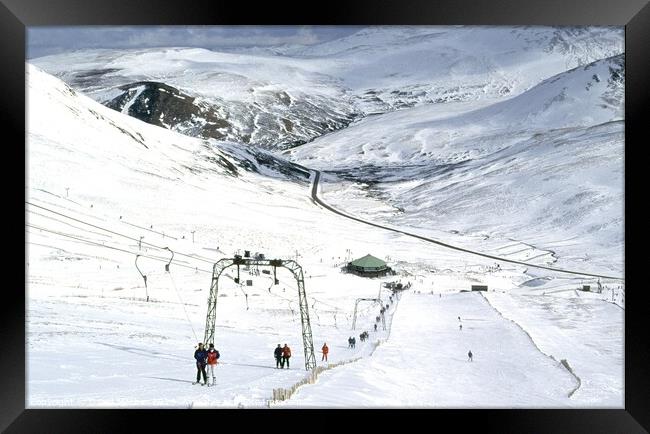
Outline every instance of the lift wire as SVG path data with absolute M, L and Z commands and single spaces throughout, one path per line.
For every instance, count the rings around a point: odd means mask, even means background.
M 318 302 L 324 305 L 332 308 L 336 310 L 336 311 L 340 310 L 339 307 L 326 303 L 312 296 L 308 296 L 313 300 L 312 307 L 313 308 L 314 303 Z M 298 289 L 290 284 L 286 283 L 282 283 L 291 289 L 292 290 L 298 291 Z M 271 288 L 273 285 L 272 283 Z M 315 307 L 314 310 L 316 310 Z
M 35 215 L 43 217 L 62 224 L 90 233 L 102 236 L 106 236 L 106 234 L 104 233 L 96 232 L 89 229 L 85 229 L 81 227 L 75 225 L 69 222 L 64 221 L 47 215 L 36 212 L 32 210 L 27 211 Z
M 26 223 L 25 225 L 32 228 L 62 236 L 74 239 L 85 243 L 107 248 L 145 257 L 159 261 L 167 262 L 167 259 L 155 256 L 146 255 L 139 253 L 132 252 L 130 251 L 104 244 L 105 241 L 101 244 L 97 242 L 88 240 L 89 239 L 78 238 L 81 236 L 76 236 L 72 235 L 62 232 L 49 229 L 32 224 Z M 176 265 L 182 266 L 193 269 L 194 267 L 187 266 L 180 263 Z M 59 248 L 61 247 L 49 246 L 55 248 Z M 207 270 L 201 270 L 207 272 Z
M 168 260 L 147 255 L 138 254 L 127 250 L 87 240 L 60 232 L 51 230 L 26 223 L 26 226 L 83 242 L 89 244 L 107 248 L 114 250 L 136 255 L 136 269 L 137 267 L 137 258 L 140 256 L 166 263 L 166 271 L 169 272 L 169 266 L 173 261 L 174 252 L 172 252 L 172 259 Z M 311 297 L 314 301 L 312 307 L 319 323 L 320 323 L 319 316 L 316 309 L 313 307 L 316 302 L 320 302 L 324 305 L 334 308 L 338 312 L 340 308 L 321 301 L 313 297 Z M 172 281 L 173 285 L 179 299 L 183 305 L 184 310 L 193 332 L 194 336 L 198 340 L 184 305 L 173 280 Z M 186 268 L 193 269 L 207 273 L 212 274 L 211 271 L 201 269 L 181 264 L 176 264 Z M 294 301 L 291 299 L 283 297 L 278 294 L 270 293 L 274 296 L 282 299 L 286 301 Z M 239 287 L 246 297 L 247 309 L 248 307 L 248 297 L 241 284 L 240 283 Z M 160 249 L 172 251 L 168 247 L 164 247 L 153 246 Z M 116 233 L 116 234 L 132 240 L 137 241 L 133 238 Z M 145 282 L 145 290 L 147 285 L 146 277 L 140 272 Z M 97 228 L 111 232 L 113 232 L 100 227 Z M 80 222 L 88 225 L 95 226 L 85 222 Z M 290 286 L 290 285 L 286 285 L 293 289 L 297 289 Z M 152 245 L 150 242 L 146 244 Z M 70 218 L 68 216 L 63 217 Z
M 131 252 L 131 251 L 87 240 L 57 231 L 50 230 L 26 223 L 26 226 L 76 240 L 88 244 L 123 252 L 129 254 L 145 257 L 154 260 L 169 264 L 173 262 L 167 260 L 167 259 Z M 179 266 L 203 272 L 208 274 L 212 274 L 212 271 L 200 269 L 197 267 L 193 267 L 182 264 L 175 264 Z M 274 296 L 289 302 L 294 302 L 294 300 L 289 298 L 284 297 L 278 294 L 270 293 Z M 325 305 L 332 307 L 338 311 L 338 307 L 320 301 L 312 297 L 316 301 L 318 301 Z M 191 323 L 189 322 L 196 340 L 198 339 Z M 182 303 L 182 301 L 174 283 L 174 288 Z M 320 323 L 318 314 L 314 308 L 314 313 L 316 314 L 318 322 Z M 183 303 L 183 308 L 187 318 L 187 313 Z M 240 286 L 240 289 L 246 294 Z M 295 289 L 289 285 L 291 289 Z
M 90 223 L 80 220 L 58 212 L 27 201 L 24 202 L 27 204 L 42 209 L 89 226 L 129 239 L 133 241 L 140 242 L 140 240 Z M 202 259 L 199 257 L 178 252 L 174 252 L 178 255 L 205 262 L 212 264 L 216 263 L 217 261 Z M 319 302 L 338 311 L 339 307 L 330 304 L 322 301 L 312 296 L 309 297 L 315 302 Z M 142 241 L 142 243 L 158 249 L 165 250 L 165 247 L 158 246 L 148 242 Z M 178 265 L 208 273 L 213 273 L 210 271 L 204 270 L 193 267 L 176 264 Z M 72 238 L 79 239 L 59 232 L 47 231 Z M 81 241 L 101 246 L 105 246 L 103 244 L 99 244 L 85 240 L 78 239 Z M 116 250 L 120 250 L 126 253 L 130 253 L 135 254 L 135 253 L 117 248 L 109 247 Z M 145 255 L 139 255 L 160 261 L 160 259 Z M 47 230 L 42 228 L 38 228 L 36 229 Z M 296 288 L 290 288 L 296 290 Z
M 85 222 L 63 214 L 48 209 L 43 207 L 26 202 L 31 205 L 39 207 L 72 220 L 77 221 L 90 226 L 103 230 L 107 232 L 112 233 L 137 242 L 148 245 L 152 247 L 160 249 L 164 249 L 163 247 L 155 245 L 151 243 L 147 242 L 142 242 L 138 239 L 122 234 L 118 233 L 102 227 Z M 197 255 L 192 255 L 176 252 L 177 254 L 193 259 L 213 264 L 217 261 L 206 259 L 202 259 Z
M 58 212 L 32 203 L 27 201 L 24 202 L 27 204 L 39 208 L 43 209 L 47 211 L 92 227 L 126 238 L 140 243 L 140 239 L 131 237 L 127 235 L 110 230 L 97 225 L 92 224 Z M 177 251 L 176 254 L 212 264 L 216 263 L 218 260 L 203 259 L 195 255 L 191 255 L 182 253 Z M 150 246 L 156 248 L 163 250 L 165 248 L 142 240 L 142 243 Z
M 26 223 L 26 227 L 27 226 L 43 231 L 55 234 L 80 241 L 84 243 L 90 244 L 126 253 L 133 255 L 138 255 L 138 253 L 116 247 L 110 246 L 87 240 L 71 235 L 56 231 L 50 230 Z M 179 263 L 175 263 L 175 265 L 186 268 L 210 274 L 212 274 L 212 271 L 199 268 Z M 148 258 L 154 260 L 167 263 L 168 259 L 148 255 L 140 254 L 140 256 Z
M 172 275 L 168 268 L 166 271 L 170 278 L 173 287 L 179 300 L 182 305 L 186 318 L 192 330 L 193 334 L 195 338 L 195 342 L 198 342 L 199 340 L 193 327 L 193 325 L 190 319 L 186 309 L 186 305 L 183 301 L 178 290 Z
M 178 240 L 178 238 L 169 235 L 165 235 L 164 232 L 155 231 L 155 230 L 130 223 L 123 220 L 120 221 L 125 224 L 126 224 L 151 232 L 158 234 L 163 236 L 163 238 L 166 237 L 176 240 Z
M 313 305 L 317 302 L 329 307 L 330 307 L 336 310 L 340 310 L 340 308 L 338 307 L 325 302 L 310 295 L 309 297 L 313 300 L 312 307 L 313 309 Z M 291 284 L 285 283 L 286 286 L 293 290 L 299 290 L 296 288 L 291 286 Z
M 179 293 L 173 277 L 169 271 L 168 267 L 172 262 L 170 259 L 169 261 L 147 255 L 138 254 L 122 249 L 97 243 L 92 241 L 86 240 L 66 234 L 38 227 L 30 224 L 25 224 L 28 226 L 40 230 L 48 232 L 98 246 L 136 255 L 136 267 L 142 276 L 145 282 L 145 289 L 146 287 L 146 276 L 141 272 L 137 266 L 137 258 L 141 256 L 151 259 L 163 262 L 167 262 L 166 266 L 166 270 L 169 275 L 174 289 L 183 307 L 184 312 L 192 330 L 194 337 L 198 342 L 198 338 L 192 324 L 186 309 L 185 310 L 185 305 Z M 196 269 L 195 267 L 189 267 L 182 264 L 175 264 L 187 268 Z M 208 273 L 212 273 L 206 270 L 199 270 Z M 147 301 L 148 299 L 148 293 L 147 295 Z

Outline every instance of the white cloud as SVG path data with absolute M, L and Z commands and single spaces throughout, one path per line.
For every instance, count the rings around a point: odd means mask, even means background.
M 100 26 L 92 27 L 76 27 L 28 28 L 28 44 L 29 58 L 63 51 L 87 48 L 138 48 L 172 46 L 186 46 L 213 49 L 221 47 L 233 47 L 276 46 L 288 44 L 311 45 L 350 33 L 351 29 L 347 27 L 321 26 L 147 26 L 113 27 Z

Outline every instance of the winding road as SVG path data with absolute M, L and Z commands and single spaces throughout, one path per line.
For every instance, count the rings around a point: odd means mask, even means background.
M 358 218 L 344 213 L 329 205 L 319 198 L 317 194 L 318 184 L 321 176 L 321 172 L 317 170 L 298 165 L 299 166 L 314 173 L 311 192 L 311 198 L 315 203 L 332 212 L 339 215 L 356 221 L 365 224 L 398 233 L 455 250 L 491 259 L 497 261 L 504 262 L 561 273 L 602 278 L 619 280 L 624 281 L 622 277 L 587 273 L 578 271 L 555 268 L 518 261 L 491 255 L 467 249 L 448 244 L 443 242 L 416 234 L 393 228 Z

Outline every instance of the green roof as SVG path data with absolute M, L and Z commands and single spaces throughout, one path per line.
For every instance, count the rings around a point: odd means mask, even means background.
M 351 265 L 358 267 L 365 268 L 379 268 L 386 267 L 386 262 L 369 254 L 361 258 L 355 260 L 351 262 Z

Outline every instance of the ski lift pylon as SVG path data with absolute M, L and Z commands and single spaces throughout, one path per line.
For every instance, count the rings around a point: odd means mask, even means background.
M 171 252 L 172 255 L 169 261 L 170 262 L 165 265 L 165 269 L 168 273 L 169 271 L 169 267 L 172 261 L 174 256 L 174 252 L 168 247 L 165 247 L 163 248 Z
M 147 276 L 142 273 L 137 264 L 137 262 L 138 258 L 142 255 L 137 254 L 135 260 L 135 264 L 136 268 L 143 278 L 145 286 L 146 296 L 147 303 L 149 300 L 147 283 Z

